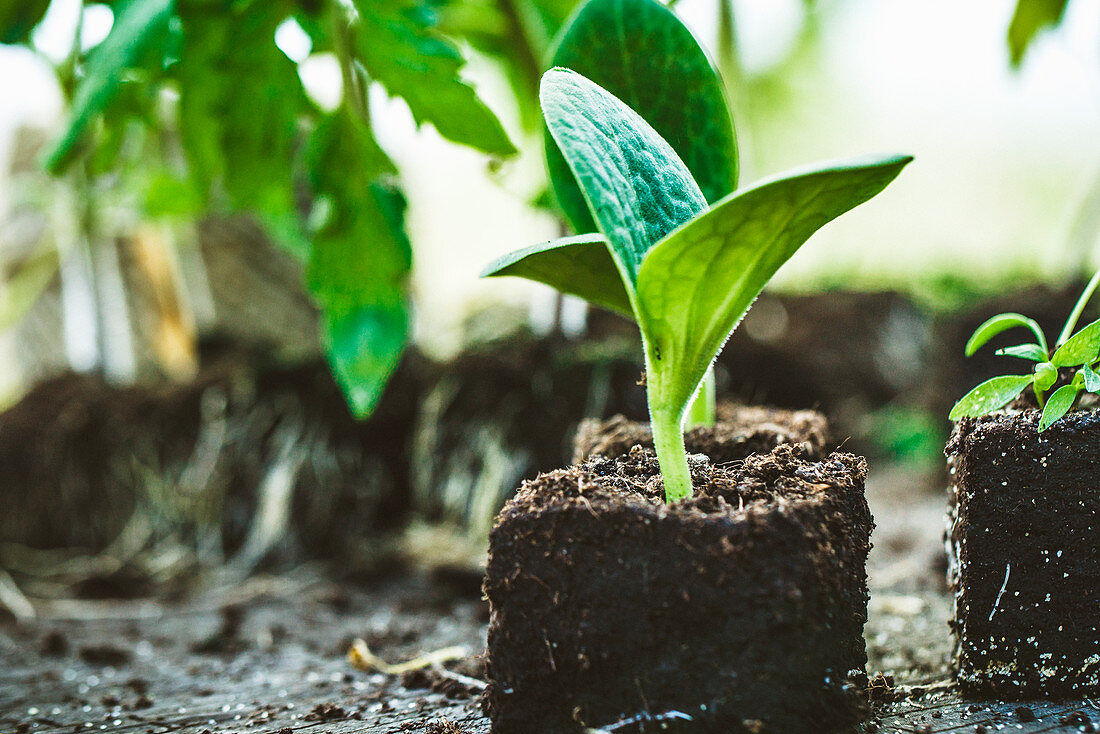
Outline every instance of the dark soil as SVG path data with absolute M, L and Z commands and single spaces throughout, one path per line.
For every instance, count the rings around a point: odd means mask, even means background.
M 867 610 L 866 561 L 872 522 L 863 492 L 866 465 L 861 458 L 837 453 L 820 463 L 802 461 L 789 445 L 768 454 L 750 457 L 733 469 L 714 467 L 701 457 L 694 464 L 695 497 L 673 506 L 665 505 L 655 454 L 640 447 L 617 459 L 598 458 L 582 466 L 551 472 L 525 484 L 506 506 L 490 536 L 490 557 L 485 588 L 490 604 L 487 710 L 498 734 L 580 731 L 584 727 L 632 726 L 635 731 L 750 732 L 830 731 L 859 720 L 863 712 L 864 626 Z
M 952 474 L 950 547 L 951 577 L 955 593 L 956 662 L 960 685 L 969 693 L 1014 698 L 1035 696 L 1076 697 L 1100 694 L 1100 495 L 1096 492 L 1100 464 L 1100 410 L 1074 411 L 1038 435 L 1038 409 L 963 420 L 958 426 L 947 449 Z
M 795 411 L 754 406 L 723 404 L 718 407 L 717 423 L 711 427 L 693 427 L 685 433 L 685 443 L 689 453 L 707 455 L 715 465 L 741 460 L 754 453 L 767 453 L 780 444 L 792 444 L 805 458 L 820 458 L 827 452 L 828 424 L 824 416 L 816 411 L 804 410 Z M 574 463 L 580 463 L 594 456 L 614 457 L 627 454 L 634 445 L 653 448 L 652 431 L 648 423 L 630 421 L 620 414 L 604 421 L 588 420 L 581 423 L 574 442 Z

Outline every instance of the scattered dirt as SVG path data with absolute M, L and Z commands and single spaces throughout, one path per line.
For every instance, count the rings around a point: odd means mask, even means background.
M 625 457 L 595 460 L 527 482 L 503 510 L 491 536 L 486 592 L 490 601 L 488 710 L 498 733 L 579 731 L 578 725 L 644 731 L 728 732 L 751 728 L 745 721 L 759 721 L 773 732 L 829 731 L 859 719 L 862 696 L 848 671 L 863 671 L 866 661 L 863 638 L 867 593 L 864 569 L 872 523 L 862 489 L 867 465 L 856 456 L 836 454 L 817 464 L 801 460 L 793 447 L 784 444 L 771 453 L 751 456 L 729 471 L 699 460 L 694 466 L 695 498 L 666 506 L 655 455 L 637 446 Z

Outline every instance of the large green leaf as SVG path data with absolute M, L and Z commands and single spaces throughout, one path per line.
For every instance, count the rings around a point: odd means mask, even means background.
M 179 83 L 181 135 L 195 187 L 205 195 L 224 192 L 233 208 L 258 214 L 280 244 L 304 257 L 295 204 L 294 171 L 300 119 L 309 108 L 294 64 L 274 45 L 274 31 L 286 16 L 276 4 L 259 4 L 244 10 L 221 6 L 181 7 L 184 36 L 181 58 L 174 71 Z
M 654 383 L 650 395 L 660 409 L 682 413 L 719 350 L 769 279 L 819 228 L 882 191 L 912 159 L 908 155 L 863 159 L 786 175 L 733 194 L 668 236 L 649 253 L 639 271 L 636 295 L 636 312 L 646 343 L 649 382 Z
M 1048 349 L 1045 335 L 1038 323 L 1028 317 L 1015 313 L 1003 313 L 992 317 L 980 325 L 971 336 L 965 347 L 965 355 L 970 356 L 991 339 L 1004 331 L 1014 328 L 1021 327 L 1029 329 L 1035 336 L 1039 347 L 1045 353 Z
M 964 417 L 980 417 L 1005 406 L 1023 392 L 1023 390 L 1033 382 L 1033 375 L 993 377 L 978 385 L 957 402 L 949 414 L 949 420 L 957 421 Z
M 323 311 L 327 354 L 338 381 L 356 415 L 364 418 L 373 410 L 404 349 L 407 335 L 407 280 L 411 262 L 411 247 L 404 229 L 404 197 L 388 181 L 390 164 L 364 125 L 343 113 L 326 118 L 310 140 L 307 162 L 312 186 L 319 199 L 326 202 L 329 215 L 314 234 L 307 283 Z
M 706 201 L 690 173 L 675 152 L 648 123 L 614 96 L 581 75 L 565 69 L 552 69 L 543 76 L 540 98 L 548 129 L 568 162 L 587 199 L 601 231 L 608 239 L 624 279 L 632 289 L 643 260 L 653 245 L 672 230 L 706 208 Z
M 51 0 L 4 0 L 0 5 L 0 43 L 7 44 L 17 44 L 26 41 L 32 29 L 43 19 Z
M 1059 347 L 1051 358 L 1051 362 L 1057 367 L 1063 367 L 1078 366 L 1096 361 L 1100 352 L 1100 319 L 1084 327 Z
M 550 66 L 570 68 L 609 91 L 646 120 L 676 151 L 698 184 L 707 201 L 713 203 L 734 190 L 737 183 L 737 145 L 729 108 L 718 72 L 690 31 L 671 10 L 655 0 L 590 0 L 582 5 L 559 36 Z M 566 161 L 549 139 L 546 148 L 548 170 L 556 197 L 578 233 L 596 229 L 590 211 Z
M 512 155 L 515 149 L 497 118 L 471 87 L 458 76 L 464 60 L 458 49 L 437 31 L 437 12 L 428 4 L 421 4 L 411 0 L 353 0 L 361 25 L 358 35 L 357 52 L 369 75 L 387 88 L 389 92 L 405 100 L 418 123 L 431 122 L 443 137 L 458 143 L 469 145 L 491 154 Z
M 45 165 L 52 173 L 58 173 L 70 162 L 79 143 L 93 119 L 108 108 L 116 96 L 120 85 L 130 70 L 138 66 L 159 67 L 163 64 L 164 50 L 170 46 L 171 37 L 170 22 L 173 14 L 174 0 L 123 0 L 114 4 L 115 21 L 107 37 L 89 55 L 84 73 L 76 88 L 67 125 L 62 135 L 46 154 Z
M 481 277 L 518 276 L 546 284 L 562 292 L 580 297 L 591 303 L 604 307 L 633 319 L 630 301 L 606 239 L 599 233 L 563 238 L 525 248 L 501 257 L 485 268 Z
M 1032 40 L 1045 27 L 1054 26 L 1060 23 L 1069 0 L 1018 0 L 1007 34 L 1011 64 L 1017 67 L 1021 62 Z
M 1043 432 L 1068 412 L 1074 406 L 1081 389 L 1075 384 L 1062 386 L 1048 397 L 1041 416 L 1038 431 Z

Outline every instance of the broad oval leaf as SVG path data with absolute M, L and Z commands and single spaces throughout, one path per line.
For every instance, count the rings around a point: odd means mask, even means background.
M 672 10 L 655 0 L 589 0 L 581 5 L 557 38 L 550 65 L 572 69 L 604 88 L 640 115 L 672 146 L 688 168 L 708 202 L 716 202 L 736 188 L 738 171 L 736 136 L 719 72 L 691 32 Z M 546 148 L 548 173 L 557 199 L 577 232 L 589 232 L 597 228 L 584 198 L 569 167 L 556 146 L 548 138 Z
M 1054 385 L 1058 378 L 1058 370 L 1051 362 L 1042 362 L 1035 365 L 1033 380 L 1037 389 L 1041 392 L 1047 391 Z
M 1042 348 L 1035 344 L 1024 344 L 1000 349 L 995 352 L 1000 356 L 1011 356 L 1038 362 L 1043 362 L 1047 360 L 1048 355 Z
M 668 236 L 651 251 L 642 264 L 638 278 L 636 297 L 637 316 L 646 342 L 649 380 L 657 380 L 663 406 L 681 409 L 687 405 L 709 365 L 769 279 L 819 228 L 882 191 L 913 158 L 909 156 L 890 156 L 852 161 L 788 174 L 731 195 Z
M 564 293 L 574 295 L 633 319 L 633 314 L 629 297 L 610 251 L 607 239 L 597 233 L 558 239 L 519 250 L 502 257 L 492 263 L 481 273 L 481 277 L 518 276 L 546 284 Z
M 1029 328 L 1036 337 L 1038 346 L 1046 353 L 1048 349 L 1046 338 L 1040 326 L 1032 319 L 1017 313 L 1004 313 L 992 317 L 978 327 L 968 341 L 965 348 L 965 356 L 971 356 L 982 346 L 995 336 L 1009 329 L 1019 327 Z
M 85 74 L 75 90 L 69 121 L 61 137 L 46 154 L 45 166 L 52 173 L 59 173 L 71 159 L 79 142 L 91 121 L 108 107 L 116 96 L 125 72 L 136 65 L 148 61 L 150 54 L 161 62 L 163 50 L 169 46 L 170 22 L 175 4 L 173 0 L 124 0 L 113 5 L 115 20 L 106 38 L 90 53 Z
M 978 385 L 955 404 L 949 415 L 950 420 L 957 421 L 964 417 L 980 417 L 1005 406 L 1019 395 L 1033 380 L 1032 375 L 1008 376 L 995 377 Z
M 1051 358 L 1051 362 L 1058 367 L 1064 367 L 1077 366 L 1095 361 L 1100 353 L 1100 319 L 1084 327 L 1059 347 Z
M 1083 378 L 1085 389 L 1091 393 L 1100 393 L 1100 375 L 1087 363 L 1081 367 L 1081 373 Z
M 1043 432 L 1070 410 L 1074 404 L 1079 393 L 1079 387 L 1072 385 L 1064 385 L 1057 390 L 1048 397 L 1041 416 L 1038 431 Z
M 608 238 L 618 266 L 629 289 L 633 290 L 639 268 L 651 246 L 675 228 L 707 207 L 706 200 L 686 167 L 675 152 L 648 123 L 616 97 L 581 75 L 565 69 L 552 69 L 543 75 L 539 99 L 548 128 L 581 187 L 602 233 Z

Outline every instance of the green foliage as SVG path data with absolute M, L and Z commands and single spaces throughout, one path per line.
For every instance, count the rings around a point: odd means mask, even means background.
M 34 26 L 38 24 L 44 16 L 51 0 L 8 0 L 0 5 L 0 44 L 16 44 L 25 42 Z
M 654 0 L 590 0 L 580 7 L 556 42 L 550 66 L 567 68 L 587 77 L 619 99 L 649 123 L 683 161 L 707 202 L 713 203 L 736 188 L 738 174 L 736 137 L 721 79 L 699 43 L 672 11 Z M 547 144 L 547 164 L 556 197 L 577 232 L 591 232 L 596 226 L 574 174 L 555 145 Z
M 877 158 L 797 172 L 733 193 L 708 208 L 690 174 L 674 151 L 649 124 L 620 100 L 585 77 L 565 69 L 553 69 L 545 74 L 540 97 L 549 130 L 577 179 L 621 276 L 621 286 L 609 287 L 606 299 L 617 299 L 622 288 L 641 331 L 647 367 L 647 392 L 655 443 L 665 483 L 666 500 L 672 502 L 692 495 L 681 428 L 684 414 L 720 348 L 766 283 L 818 228 L 880 192 L 912 158 L 905 156 Z M 582 268 L 590 261 L 596 269 L 573 280 L 591 287 L 607 281 L 605 258 L 574 259 L 574 267 Z M 579 243 L 552 248 L 555 259 L 581 252 Z M 506 263 L 520 262 L 547 249 L 526 250 L 505 259 Z M 509 272 L 497 264 L 489 274 L 527 274 L 533 270 Z M 599 240 L 585 240 L 587 248 L 595 248 Z
M 1031 386 L 1042 412 L 1038 431 L 1044 431 L 1073 408 L 1083 393 L 1100 394 L 1100 377 L 1094 369 L 1100 358 L 1100 319 L 1073 333 L 1087 303 L 1100 284 L 1100 271 L 1086 285 L 1065 324 L 1053 351 L 1049 347 L 1044 333 L 1035 321 L 1019 314 L 1011 313 L 994 316 L 978 327 L 966 346 L 967 357 L 995 336 L 1012 328 L 1027 328 L 1035 339 L 1035 343 L 1026 343 L 1000 349 L 996 353 L 1036 362 L 1032 374 L 995 377 L 977 386 L 957 402 L 948 416 L 952 420 L 985 415 L 1005 407 Z M 1069 384 L 1064 384 L 1048 396 L 1049 391 L 1058 383 L 1061 369 L 1076 368 Z
M 404 227 L 405 202 L 396 168 L 374 140 L 367 97 L 369 85 L 377 83 L 407 102 L 418 123 L 432 123 L 445 138 L 500 157 L 516 151 L 498 119 L 460 75 L 464 60 L 456 44 L 442 33 L 435 0 L 321 0 L 304 4 L 287 0 L 225 2 L 210 0 L 118 0 L 111 5 L 116 18 L 108 37 L 86 55 L 56 69 L 65 89 L 72 89 L 70 122 L 48 156 L 49 170 L 58 174 L 80 163 L 78 176 L 122 173 L 140 182 L 148 216 L 192 217 L 210 208 L 253 214 L 277 243 L 306 263 L 307 285 L 321 309 L 326 355 L 355 415 L 366 416 L 372 410 L 401 355 L 408 334 L 408 279 L 412 251 Z M 341 62 L 345 93 L 339 108 L 330 114 L 318 109 L 303 90 L 296 66 L 274 43 L 276 28 L 291 16 L 308 32 L 313 50 L 334 52 Z M 30 2 L 0 11 L 1 37 L 24 39 L 48 3 Z M 568 11 L 552 7 L 568 0 L 522 0 L 547 9 L 547 22 Z M 178 94 L 178 104 L 163 115 L 165 88 Z M 137 148 L 129 143 L 136 125 L 147 142 Z M 141 174 L 128 167 L 127 154 L 147 167 Z M 483 0 L 453 0 L 472 5 Z
M 1045 28 L 1059 25 L 1069 0 L 1018 0 L 1007 36 L 1011 63 L 1015 68 L 1020 65 L 1029 46 L 1037 34 Z

